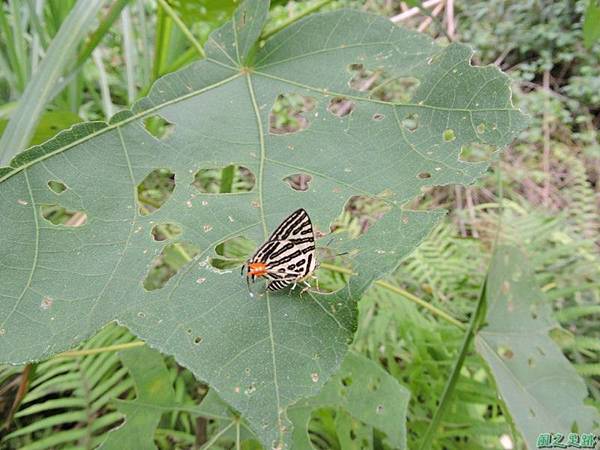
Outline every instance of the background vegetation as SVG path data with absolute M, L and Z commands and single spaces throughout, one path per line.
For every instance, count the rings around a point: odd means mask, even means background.
M 404 25 L 430 34 L 440 41 L 456 40 L 474 47 L 474 64 L 496 64 L 512 77 L 515 103 L 532 118 L 528 128 L 494 163 L 486 176 L 469 188 L 448 186 L 429 189 L 410 206 L 421 209 L 446 208 L 450 213 L 420 248 L 404 262 L 391 281 L 403 288 L 396 292 L 376 286 L 361 301 L 359 323 L 353 349 L 377 363 L 411 392 L 408 417 L 408 446 L 412 449 L 422 445 L 461 345 L 464 329 L 416 305 L 421 300 L 467 324 L 478 300 L 499 226 L 502 239 L 522 247 L 530 256 L 536 280 L 562 329 L 551 335 L 585 380 L 589 395 L 585 402 L 600 410 L 600 142 L 597 129 L 600 124 L 600 42 L 584 42 L 583 28 L 588 1 L 428 1 L 429 9 L 410 13 L 409 6 L 395 0 L 274 2 L 267 31 L 277 29 L 310 9 L 358 8 L 387 16 Z M 92 32 L 79 46 L 59 77 L 28 144 L 38 143 L 79 121 L 106 120 L 145 94 L 156 79 L 201 57 L 197 44 L 233 14 L 235 1 L 189 0 L 118 0 L 102 8 Z M 134 399 L 134 378 L 116 351 L 140 345 L 127 330 L 111 324 L 73 353 L 24 367 L 0 367 L 0 411 L 2 415 L 2 448 L 94 448 L 123 417 L 114 399 Z M 76 2 L 68 0 L 26 1 L 10 0 L 0 5 L 0 132 L 5 127 L 46 52 Z M 451 400 L 431 447 L 448 449 L 523 448 L 521 440 L 483 360 L 472 349 L 468 352 Z M 190 448 L 208 444 L 215 448 L 233 448 L 237 434 L 221 433 L 219 421 L 180 410 L 163 414 L 153 440 L 159 448 Z M 338 435 L 344 414 L 332 407 L 315 411 L 309 426 L 315 448 L 352 448 Z M 254 181 L 246 169 L 234 166 L 200 173 L 195 180 L 200 189 L 210 192 L 248 191 Z M 205 397 L 209 389 L 169 358 L 163 358 L 177 401 L 193 407 Z M 360 234 L 382 215 L 382 204 L 356 197 L 334 226 Z M 173 245 L 157 259 L 145 285 L 148 290 L 165 283 L 187 260 L 195 248 Z M 173 174 L 158 170 L 139 187 L 139 198 L 146 212 L 158 207 L 173 187 Z M 301 112 L 311 107 L 301 98 L 281 98 L 270 121 L 273 132 L 303 127 Z M 220 248 L 222 267 L 236 266 L 252 250 L 249 243 L 239 240 Z M 45 214 L 49 221 L 76 226 L 86 218 L 58 207 L 47 207 Z M 380 448 L 385 445 L 379 434 L 355 420 L 350 424 L 355 435 L 371 437 L 357 446 Z M 367 90 L 379 86 L 383 74 L 359 73 L 356 81 Z M 344 275 L 323 271 L 319 280 L 326 289 L 341 281 Z M 378 95 L 388 99 L 405 92 L 405 86 L 383 85 Z M 154 118 L 146 125 L 158 136 L 169 132 L 169 125 Z M 472 147 L 463 155 L 475 161 L 489 156 L 489 149 Z M 178 232 L 166 226 L 157 232 L 163 239 Z M 300 188 L 308 181 L 298 177 L 289 182 Z M 245 449 L 259 445 L 242 439 Z

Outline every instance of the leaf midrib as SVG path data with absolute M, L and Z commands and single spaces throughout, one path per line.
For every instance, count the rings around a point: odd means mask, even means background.
M 266 157 L 266 150 L 264 138 L 264 130 L 259 109 L 254 91 L 250 74 L 246 75 L 248 88 L 257 124 L 257 129 L 259 137 L 260 151 L 259 171 L 258 182 L 259 206 L 263 228 L 264 239 L 268 239 L 268 231 L 265 218 L 263 195 L 264 168 Z M 281 400 L 277 372 L 277 363 L 275 353 L 275 340 L 273 332 L 273 326 L 270 295 L 266 290 L 265 297 L 266 295 L 267 314 L 273 369 L 273 380 L 276 399 L 277 415 L 277 430 L 279 438 L 279 443 L 283 443 L 283 431 Z

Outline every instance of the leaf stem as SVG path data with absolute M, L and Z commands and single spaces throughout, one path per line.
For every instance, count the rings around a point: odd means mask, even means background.
M 428 450 L 432 447 L 431 444 L 447 408 L 459 378 L 461 370 L 466 358 L 471 342 L 482 325 L 486 316 L 487 300 L 487 281 L 492 263 L 492 259 L 500 238 L 500 232 L 502 225 L 502 216 L 504 212 L 503 190 L 501 170 L 498 165 L 497 174 L 497 181 L 498 203 L 500 207 L 497 223 L 496 235 L 492 246 L 491 257 L 487 269 L 485 278 L 481 286 L 478 301 L 470 321 L 468 330 L 466 332 L 458 355 L 449 378 L 444 388 L 438 407 L 421 443 L 419 450 Z M 504 409 L 504 413 L 508 412 Z
M 204 450 L 209 448 L 224 434 L 236 423 L 232 421 L 215 435 L 201 447 L 201 450 Z
M 324 263 L 320 263 L 320 267 L 324 268 L 324 269 L 340 273 L 343 273 L 349 275 L 354 275 L 355 273 L 350 269 L 349 269 L 332 264 L 323 262 Z
M 221 176 L 220 193 L 230 193 L 232 192 L 235 175 L 236 165 L 230 165 L 224 168 L 223 168 L 221 172 Z
M 486 293 L 487 277 L 481 287 L 479 298 L 474 312 L 470 321 L 468 330 L 466 332 L 458 355 L 449 378 L 444 388 L 440 402 L 432 420 L 429 425 L 419 448 L 421 450 L 429 450 L 434 436 L 448 406 L 456 385 L 470 345 L 483 320 L 486 300 Z
M 199 41 L 195 38 L 190 30 L 180 18 L 177 14 L 168 3 L 164 0 L 157 0 L 159 5 L 178 27 L 187 39 L 197 51 L 201 58 L 205 58 L 206 56 L 205 52 L 202 46 Z
M 90 355 L 109 352 L 113 352 L 123 350 L 144 346 L 146 342 L 142 341 L 134 341 L 126 343 L 112 345 L 110 346 L 87 349 L 67 351 L 56 355 L 50 359 L 61 358 L 67 358 Z
M 451 316 L 447 313 L 413 294 L 401 288 L 382 280 L 378 280 L 374 284 L 379 287 L 393 292 L 400 295 L 409 300 L 426 309 L 435 315 L 441 318 L 463 330 L 467 327 L 461 322 Z M 350 275 L 354 274 L 353 270 L 327 263 L 321 263 L 320 266 L 325 269 L 340 273 Z
M 413 294 L 401 288 L 388 283 L 387 281 L 379 280 L 374 283 L 378 286 L 396 293 L 413 302 L 450 323 L 456 326 L 462 330 L 466 330 L 466 326 L 464 324 L 440 309 L 427 302 Z
M 265 32 L 261 35 L 261 39 L 265 40 L 293 23 L 310 14 L 318 10 L 332 1 L 333 0 L 321 0 L 321 1 L 308 8 L 304 11 L 295 16 L 290 17 L 284 21 L 276 27 L 270 30 Z
M 104 37 L 111 28 L 114 23 L 119 17 L 121 12 L 129 2 L 129 0 L 116 0 L 110 7 L 107 12 L 100 21 L 98 28 L 88 36 L 82 49 L 79 53 L 73 68 L 70 70 L 73 72 L 78 70 L 88 59 L 92 53 L 98 46 Z

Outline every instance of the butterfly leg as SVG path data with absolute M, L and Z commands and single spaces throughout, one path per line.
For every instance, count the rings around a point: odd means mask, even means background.
M 309 290 L 313 288 L 312 287 L 306 280 L 302 280 L 302 284 L 303 283 L 305 287 L 301 290 L 300 295 L 308 291 L 311 291 Z

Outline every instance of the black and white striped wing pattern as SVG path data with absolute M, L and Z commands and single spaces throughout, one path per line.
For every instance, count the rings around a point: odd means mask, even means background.
M 304 209 L 298 209 L 285 219 L 271 235 L 267 241 L 256 251 L 250 262 L 260 262 L 266 264 L 267 268 L 266 276 L 270 281 L 267 290 L 276 291 L 282 289 L 291 284 L 308 276 L 314 271 L 316 266 L 314 234 L 310 218 Z

